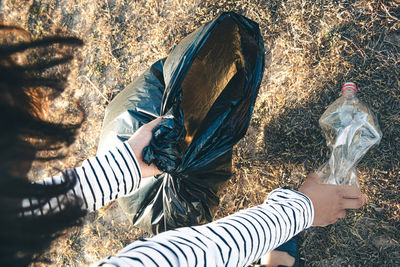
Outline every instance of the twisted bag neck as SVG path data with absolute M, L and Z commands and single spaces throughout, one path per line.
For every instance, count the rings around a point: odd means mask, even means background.
M 177 171 L 182 159 L 183 153 L 181 145 L 185 138 L 186 132 L 183 123 L 183 118 L 182 109 L 180 108 L 180 104 L 182 97 L 182 92 L 176 98 L 172 107 L 162 118 L 160 123 L 153 131 L 153 137 L 149 145 L 143 149 L 143 159 L 145 163 L 150 164 L 154 163 L 160 171 L 168 173 L 174 176 L 179 174 L 182 171 Z

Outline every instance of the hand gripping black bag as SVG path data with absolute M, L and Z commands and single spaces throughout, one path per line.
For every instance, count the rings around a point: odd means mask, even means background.
M 143 150 L 144 162 L 156 164 L 163 174 L 152 178 L 142 180 L 139 190 L 129 196 L 118 201 L 135 226 L 154 234 L 179 227 L 206 223 L 212 221 L 212 213 L 210 209 L 218 205 L 217 190 L 231 176 L 231 153 L 233 145 L 246 133 L 264 70 L 264 47 L 258 24 L 240 15 L 231 12 L 222 14 L 212 21 L 207 23 L 183 39 L 171 52 L 167 58 L 157 61 L 142 75 L 117 95 L 107 107 L 99 147 L 100 153 L 127 139 L 142 125 L 162 115 L 161 124 L 153 130 L 153 137 L 149 146 Z

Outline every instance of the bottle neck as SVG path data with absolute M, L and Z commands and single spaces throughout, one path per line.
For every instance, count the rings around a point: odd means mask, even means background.
M 343 91 L 342 96 L 346 97 L 347 98 L 352 98 L 356 96 L 356 94 L 355 90 L 354 90 L 350 88 L 344 88 Z
M 346 82 L 342 88 L 342 96 L 346 97 L 347 98 L 351 98 L 355 97 L 357 92 L 357 88 L 355 84 L 351 82 Z

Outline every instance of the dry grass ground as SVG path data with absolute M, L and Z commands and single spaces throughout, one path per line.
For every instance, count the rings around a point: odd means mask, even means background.
M 317 121 L 328 104 L 335 100 L 344 81 L 353 81 L 359 86 L 361 99 L 369 104 L 377 115 L 384 135 L 381 144 L 370 151 L 358 166 L 362 190 L 370 196 L 370 203 L 361 210 L 349 213 L 346 219 L 326 228 L 306 230 L 301 236 L 301 253 L 306 266 L 400 266 L 400 53 L 400 3 L 396 1 L 370 0 L 350 1 L 239 0 L 235 1 L 165 0 L 134 1 L 124 0 L 0 0 L 0 18 L 8 23 L 21 25 L 30 31 L 35 38 L 61 32 L 80 37 L 87 43 L 76 55 L 76 59 L 71 67 L 69 90 L 87 112 L 87 119 L 68 159 L 37 169 L 33 175 L 41 176 L 55 174 L 54 167 L 61 169 L 71 167 L 95 153 L 104 110 L 106 103 L 94 87 L 98 88 L 107 99 L 111 99 L 130 82 L 158 59 L 166 56 L 173 45 L 201 24 L 212 19 L 222 11 L 233 10 L 250 18 L 259 23 L 267 51 L 266 70 L 248 133 L 234 148 L 234 174 L 226 189 L 221 192 L 221 204 L 216 213 L 216 219 L 241 209 L 259 204 L 270 190 L 286 185 L 296 188 L 310 171 L 314 170 L 327 159 L 327 148 Z M 43 256 L 55 265 L 80 266 L 114 253 L 145 234 L 132 227 L 116 205 L 111 205 L 87 217 L 83 227 L 69 230 L 64 237 L 55 241 L 50 251 Z M 59 101 L 54 108 L 67 108 L 65 101 Z

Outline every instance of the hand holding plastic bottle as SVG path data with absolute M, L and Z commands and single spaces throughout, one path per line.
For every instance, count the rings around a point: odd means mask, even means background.
M 356 97 L 357 89 L 354 83 L 349 82 L 344 85 L 342 89 L 342 96 L 329 106 L 320 118 L 319 122 L 324 132 L 327 144 L 331 151 L 331 155 L 329 161 L 322 165 L 317 172 L 323 183 L 340 185 L 344 184 L 351 185 L 358 185 L 355 166 L 358 162 L 372 146 L 380 142 L 382 135 L 375 116 L 367 106 Z
M 339 185 L 321 184 L 319 179 L 321 178 L 315 173 L 310 173 L 303 184 L 299 189 L 300 192 L 308 196 L 312 201 L 314 209 L 314 220 L 312 226 L 326 226 L 335 223 L 337 220 L 346 216 L 346 210 L 360 208 L 368 202 L 368 197 L 364 194 L 362 194 L 359 188 L 353 185 Z

